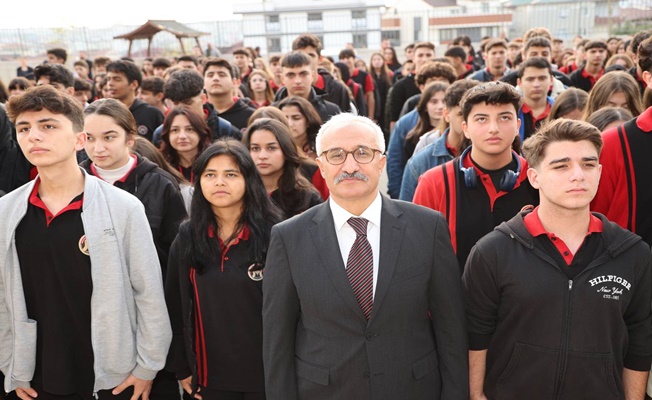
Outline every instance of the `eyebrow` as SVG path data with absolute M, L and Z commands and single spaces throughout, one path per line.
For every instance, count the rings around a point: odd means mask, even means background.
M 60 123 L 61 121 L 54 118 L 44 118 L 37 121 L 37 123 L 55 122 Z M 29 122 L 27 121 L 18 121 L 17 123 L 16 121 L 16 126 L 21 125 L 29 125 Z
M 100 132 L 99 135 L 106 135 L 112 133 L 119 133 L 115 130 L 107 130 L 109 131 Z M 88 135 L 92 135 L 92 133 L 88 132 L 85 133 Z
M 564 157 L 566 158 L 557 159 L 550 161 L 549 165 L 557 164 L 559 163 L 563 163 L 571 161 L 570 157 Z M 598 161 L 598 157 L 593 156 L 591 157 L 584 157 L 583 156 L 582 161 Z

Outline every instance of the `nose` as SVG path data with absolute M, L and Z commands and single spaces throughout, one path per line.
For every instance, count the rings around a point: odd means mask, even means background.
M 346 154 L 346 157 L 344 162 L 342 165 L 342 169 L 344 172 L 351 173 L 359 170 L 359 164 L 354 158 L 352 153 L 348 153 L 350 154 Z
M 577 163 L 574 163 L 571 168 L 571 175 L 570 177 L 571 181 L 580 181 L 584 180 L 584 172 L 581 165 Z
M 498 126 L 497 121 L 496 119 L 490 119 L 489 122 L 489 132 L 493 133 L 497 133 L 499 130 Z

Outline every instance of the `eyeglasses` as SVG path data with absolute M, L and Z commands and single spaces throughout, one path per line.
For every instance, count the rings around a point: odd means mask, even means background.
M 350 152 L 340 148 L 335 148 L 323 151 L 320 155 L 325 155 L 326 161 L 333 165 L 339 165 L 344 163 L 349 154 L 353 155 L 354 160 L 360 164 L 367 164 L 373 161 L 376 152 L 381 153 L 383 152 L 377 149 L 373 149 L 365 146 L 361 146 Z

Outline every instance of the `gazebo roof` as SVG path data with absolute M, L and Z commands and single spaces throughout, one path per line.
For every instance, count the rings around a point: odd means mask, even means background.
M 197 38 L 205 35 L 209 35 L 209 33 L 197 31 L 173 20 L 148 20 L 147 22 L 133 31 L 125 34 L 113 37 L 117 39 L 135 40 L 142 39 L 150 39 L 159 32 L 164 31 L 171 33 L 178 38 Z

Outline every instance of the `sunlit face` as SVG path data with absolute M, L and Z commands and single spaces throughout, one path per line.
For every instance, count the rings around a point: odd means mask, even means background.
M 74 67 L 74 71 L 76 72 L 80 79 L 84 79 L 84 80 L 88 79 L 88 72 L 89 72 L 88 68 L 80 65 L 75 65 Z
M 282 77 L 283 83 L 287 89 L 289 96 L 297 96 L 305 98 L 309 97 L 313 80 L 313 71 L 310 65 L 306 65 L 304 66 L 291 68 L 287 67 L 282 67 Z
M 337 165 L 333 165 L 328 162 L 324 153 L 317 158 L 318 165 L 330 191 L 330 195 L 337 201 L 343 202 L 355 200 L 366 201 L 370 203 L 377 194 L 380 177 L 384 169 L 386 160 L 385 156 L 375 151 L 373 160 L 367 164 L 360 164 L 354 159 L 352 154 L 348 154 L 344 163 Z M 372 149 L 380 148 L 375 135 L 370 132 L 368 128 L 355 124 L 334 131 L 330 131 L 321 139 L 322 152 L 332 149 L 340 148 L 346 151 L 354 151 L 362 146 Z
M 384 59 L 378 54 L 376 54 L 372 56 L 371 61 L 371 66 L 375 69 L 381 69 L 384 63 Z
M 160 102 L 159 98 L 151 91 L 147 90 L 141 90 L 138 96 L 139 99 L 145 102 L 150 105 L 154 106 L 158 106 Z
M 443 116 L 443 112 L 445 105 L 444 99 L 445 93 L 444 91 L 440 91 L 435 93 L 427 103 L 427 111 L 430 121 L 430 125 L 434 127 L 438 125 L 440 121 Z
M 28 161 L 38 168 L 50 167 L 70 161 L 71 157 L 74 158 L 77 151 L 82 150 L 86 141 L 86 135 L 82 132 L 76 132 L 71 121 L 62 114 L 55 114 L 46 109 L 39 111 L 28 111 L 17 115 L 15 125 L 18 144 Z
M 92 114 L 85 117 L 84 129 L 88 137 L 85 148 L 87 155 L 96 166 L 105 170 L 114 170 L 125 166 L 129 160 L 130 148 L 135 143 L 133 138 L 128 139 L 126 131 L 110 116 L 96 114 Z
M 266 91 L 267 85 L 267 81 L 262 75 L 258 74 L 254 74 L 250 76 L 248 81 L 252 91 L 257 93 Z
M 257 69 L 264 70 L 265 68 L 265 66 L 262 61 L 263 60 L 257 59 L 254 62 L 254 68 Z
M 541 205 L 551 206 L 557 209 L 576 211 L 583 210 L 588 210 L 589 206 L 597 191 L 601 173 L 597 149 L 591 142 L 585 140 L 579 142 L 563 141 L 550 143 L 545 150 L 545 156 L 539 165 L 528 170 L 528 177 L 533 187 L 539 191 Z
M 49 64 L 64 64 L 64 60 L 60 58 L 58 58 L 55 54 L 51 53 L 48 53 L 47 55 L 47 59 Z
M 506 62 L 507 58 L 506 54 L 507 52 L 505 48 L 501 46 L 493 46 L 484 56 L 484 57 L 490 70 L 500 71 L 506 69 Z
M 250 140 L 249 150 L 259 172 L 262 177 L 275 177 L 278 179 L 282 174 L 285 161 L 285 157 L 279 144 L 274 134 L 267 130 L 256 130 L 250 136 Z
M 298 147 L 302 147 L 307 139 L 307 129 L 308 125 L 307 120 L 300 111 L 298 107 L 294 106 L 286 106 L 281 110 L 287 118 L 293 138 Z
M 551 62 L 552 58 L 551 49 L 547 47 L 545 47 L 531 46 L 524 55 L 524 59 L 528 59 L 534 57 L 542 57 Z
M 209 95 L 216 95 L 231 94 L 235 84 L 228 69 L 221 66 L 211 65 L 204 71 L 204 88 Z
M 171 147 L 180 153 L 197 153 L 199 144 L 200 137 L 186 116 L 180 114 L 175 117 L 170 126 L 169 137 Z
M 251 61 L 249 57 L 241 54 L 235 54 L 234 57 L 234 62 L 238 67 L 242 73 L 244 73 L 249 70 Z
M 415 70 L 417 71 L 424 64 L 429 61 L 433 60 L 435 55 L 433 50 L 427 47 L 420 47 L 414 51 L 414 55 L 413 59 L 415 64 Z
M 385 48 L 383 51 L 383 55 L 386 63 L 391 64 L 393 61 L 394 56 L 392 55 L 394 54 L 390 48 Z M 372 59 L 372 63 L 373 65 L 373 61 Z
M 600 48 L 591 48 L 585 52 L 585 57 L 587 64 L 598 67 L 601 67 L 604 63 L 606 59 L 607 53 L 606 49 Z
M 517 80 L 518 84 L 522 91 L 524 98 L 528 101 L 535 102 L 547 97 L 547 93 L 552 83 L 552 76 L 548 69 L 542 68 L 526 67 L 523 72 L 523 76 Z
M 177 65 L 184 69 L 188 69 L 196 71 L 198 70 L 196 64 L 191 61 L 182 60 L 177 62 Z
M 626 94 L 623 92 L 614 92 L 609 98 L 606 105 L 612 107 L 621 107 L 627 109 L 629 109 L 629 104 L 627 100 L 628 100 Z
M 480 103 L 473 106 L 466 121 L 462 125 L 466 137 L 471 140 L 473 147 L 472 151 L 485 157 L 500 156 L 506 153 L 511 153 L 511 148 L 512 144 L 519 132 L 520 122 L 517 117 L 517 112 L 512 104 L 492 104 Z
M 462 123 L 464 122 L 462 109 L 458 105 L 449 109 L 447 106 L 444 110 L 444 117 L 449 124 L 450 129 L 449 134 L 453 134 L 462 137 L 463 135 Z
M 312 46 L 307 46 L 305 47 L 297 50 L 304 53 L 310 57 L 312 64 L 313 69 L 315 70 L 318 68 L 319 60 L 320 57 L 318 53 L 316 48 Z
M 215 213 L 221 213 L 228 210 L 233 210 L 233 212 L 241 213 L 244 203 L 244 198 L 246 189 L 245 180 L 238 166 L 232 157 L 227 155 L 219 155 L 211 159 L 202 173 L 200 179 L 200 184 L 203 196 L 211 206 Z
M 116 99 L 122 101 L 127 99 L 134 94 L 139 84 L 135 80 L 129 84 L 127 77 L 124 73 L 112 72 L 108 72 L 107 75 L 108 81 L 105 87 L 107 89 L 108 97 Z

